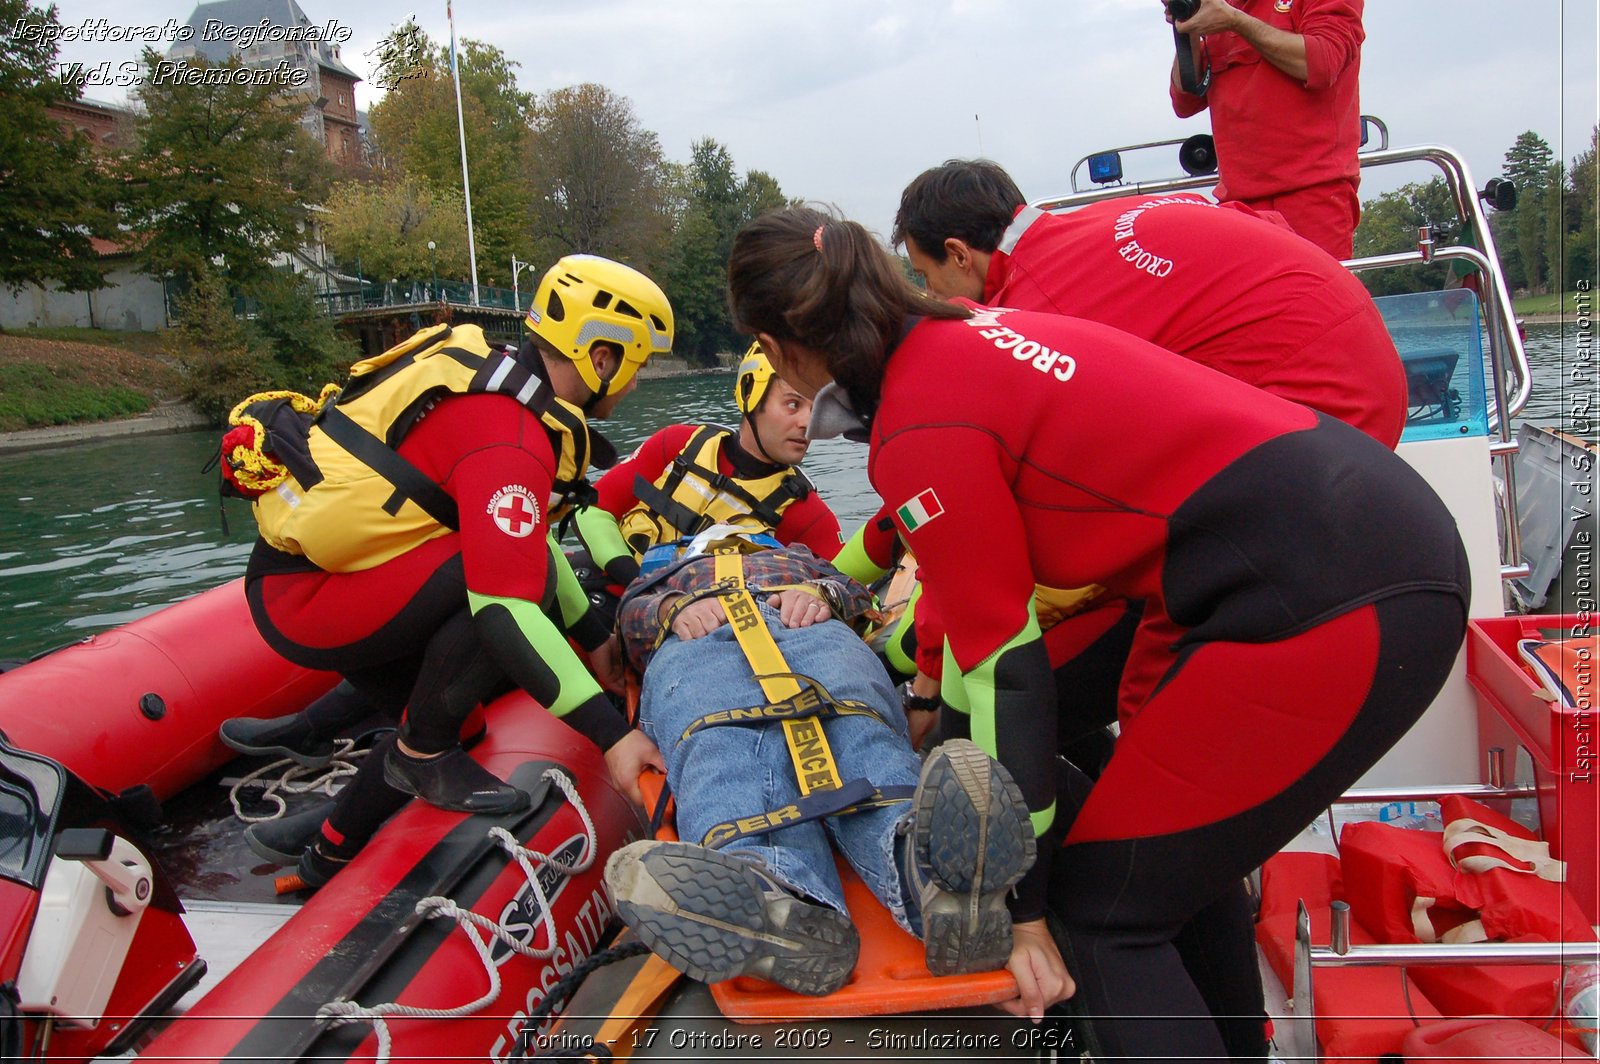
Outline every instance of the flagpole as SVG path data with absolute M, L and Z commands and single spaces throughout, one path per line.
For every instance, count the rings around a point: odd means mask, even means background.
M 450 55 L 452 75 L 455 89 L 466 217 L 473 294 L 472 300 L 474 307 L 480 304 L 469 178 L 460 82 L 457 58 L 456 39 L 451 1 L 447 0 L 447 17 L 450 29 Z

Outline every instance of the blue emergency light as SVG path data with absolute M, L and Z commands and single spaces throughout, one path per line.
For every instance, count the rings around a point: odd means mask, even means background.
M 1109 152 L 1089 156 L 1088 161 L 1088 171 L 1091 181 L 1097 184 L 1103 184 L 1122 181 L 1123 171 L 1119 152 Z

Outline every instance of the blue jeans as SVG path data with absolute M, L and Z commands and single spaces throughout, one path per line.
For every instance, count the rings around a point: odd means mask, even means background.
M 662 751 L 677 806 L 677 829 L 682 840 L 698 843 L 714 825 L 779 808 L 801 797 L 781 723 L 709 726 L 681 739 L 690 723 L 713 711 L 759 705 L 768 702 L 728 623 L 709 634 L 687 642 L 670 635 L 646 667 L 640 701 L 640 726 Z M 909 742 L 905 717 L 885 670 L 862 640 L 845 624 L 831 621 L 803 628 L 785 629 L 775 611 L 762 602 L 759 609 L 791 671 L 815 679 L 837 700 L 858 700 L 878 713 L 827 720 L 824 728 L 843 782 L 865 777 L 879 788 L 916 785 L 921 765 Z M 728 853 L 759 858 L 774 875 L 805 898 L 845 912 L 842 891 L 829 840 L 906 930 L 920 931 L 910 920 L 895 858 L 896 826 L 910 806 L 900 803 L 788 826 L 774 832 L 738 839 L 721 848 Z

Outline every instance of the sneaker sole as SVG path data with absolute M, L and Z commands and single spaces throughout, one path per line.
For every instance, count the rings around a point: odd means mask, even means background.
M 334 756 L 333 752 L 321 755 L 308 755 L 285 746 L 277 745 L 259 745 L 231 738 L 223 731 L 219 730 L 218 737 L 224 745 L 241 754 L 252 756 L 274 756 L 289 759 L 308 769 L 321 769 L 332 763 Z
M 621 917 L 655 953 L 692 978 L 711 984 L 745 974 L 762 978 L 802 994 L 819 995 L 834 992 L 847 981 L 859 953 L 859 937 L 849 918 L 833 909 L 794 898 L 767 897 L 763 880 L 745 861 L 684 843 L 635 843 L 614 853 L 605 872 Z
M 1011 919 L 1005 905 L 1005 892 L 1022 879 L 1036 857 L 1036 843 L 1020 789 L 1005 770 L 973 743 L 959 739 L 945 744 L 926 770 L 916 794 L 912 842 L 940 893 L 924 905 L 922 915 L 927 966 L 938 975 L 998 969 L 1007 962 L 1012 946 Z

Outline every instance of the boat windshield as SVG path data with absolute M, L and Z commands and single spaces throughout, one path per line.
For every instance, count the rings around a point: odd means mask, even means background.
M 51 855 L 51 845 L 66 783 L 64 770 L 55 762 L 40 756 L 16 750 L 0 739 L 0 876 L 37 890 L 41 888 Z

